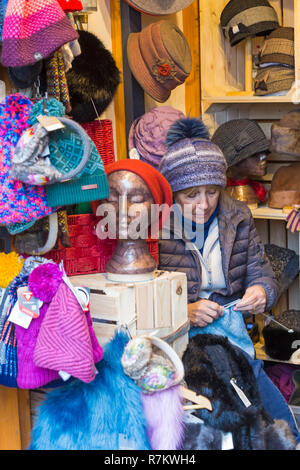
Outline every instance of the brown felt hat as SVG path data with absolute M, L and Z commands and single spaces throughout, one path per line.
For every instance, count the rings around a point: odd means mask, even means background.
M 280 27 L 275 30 L 266 38 L 262 47 L 260 55 L 259 64 L 276 63 L 294 66 L 294 28 L 290 27 Z
M 296 163 L 288 166 L 281 166 L 276 172 L 273 177 L 269 194 L 268 206 L 272 208 L 276 208 L 280 209 L 286 206 L 291 206 L 294 204 L 300 204 L 300 163 Z
M 140 12 L 145 13 L 151 15 L 169 15 L 177 12 L 182 10 L 191 4 L 195 0 L 125 0 L 131 7 Z
M 192 64 L 192 58 L 189 46 L 182 32 L 177 26 L 167 20 L 162 20 L 151 24 L 138 33 L 131 33 L 128 38 L 127 45 L 127 54 L 129 66 L 135 78 L 144 90 L 149 95 L 158 102 L 165 102 L 169 97 L 173 89 L 185 82 L 191 72 Z
M 271 131 L 271 136 L 270 149 L 272 154 L 276 154 L 285 157 L 299 157 L 300 162 L 300 138 L 299 140 L 300 132 L 300 106 L 294 110 L 287 113 L 277 122 L 272 124 Z

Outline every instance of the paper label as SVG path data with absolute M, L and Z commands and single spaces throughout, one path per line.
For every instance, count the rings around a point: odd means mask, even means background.
M 39 311 L 41 303 L 41 301 L 33 296 L 32 292 L 28 289 L 29 288 L 25 286 L 23 287 L 18 288 L 17 292 L 19 307 L 20 311 L 25 314 L 32 318 L 38 318 L 39 316 Z
M 239 26 L 238 25 L 234 25 L 232 28 L 232 30 L 233 34 L 237 34 L 239 31 Z
M 12 310 L 8 319 L 9 321 L 22 327 L 26 329 L 28 329 L 29 326 L 33 318 L 29 316 L 20 311 L 18 301 L 17 301 Z
M 136 148 L 132 148 L 129 152 L 129 158 L 132 159 L 138 159 L 139 161 L 140 157 L 140 156 Z
M 42 126 L 49 132 L 56 130 L 61 129 L 65 127 L 63 123 L 56 117 L 55 116 L 39 115 L 37 118 L 37 119 Z
M 59 371 L 58 374 L 59 374 L 63 381 L 66 381 L 72 376 L 68 373 L 63 371 Z

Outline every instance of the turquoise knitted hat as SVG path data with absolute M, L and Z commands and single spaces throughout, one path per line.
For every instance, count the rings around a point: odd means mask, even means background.
M 56 100 L 52 98 L 45 101 L 47 109 L 47 115 L 58 117 L 63 123 L 65 127 L 62 129 L 56 130 L 49 133 L 49 147 L 51 164 L 60 172 L 64 175 L 67 175 L 67 181 L 46 185 L 47 202 L 50 207 L 75 204 L 107 198 L 109 195 L 109 187 L 102 160 L 93 142 L 81 126 L 77 123 L 63 117 L 64 110 L 61 104 Z M 44 103 L 45 102 L 41 101 L 33 107 L 30 119 L 31 123 L 36 124 L 38 114 L 45 114 Z M 71 173 L 78 167 L 86 160 L 82 170 L 76 176 Z

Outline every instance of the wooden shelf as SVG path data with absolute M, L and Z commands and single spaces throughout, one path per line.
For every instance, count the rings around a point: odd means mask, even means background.
M 251 210 L 254 219 L 260 219 L 281 220 L 285 221 L 288 214 L 284 213 L 281 209 L 273 209 L 266 206 L 261 206 L 259 207 Z
M 241 104 L 246 103 L 244 104 L 265 103 L 290 103 L 299 104 L 299 101 L 296 101 L 294 97 L 288 96 L 287 95 L 283 96 L 252 96 L 242 95 L 238 96 L 232 95 L 227 96 L 213 97 L 203 96 L 202 101 L 206 103 L 217 104 Z

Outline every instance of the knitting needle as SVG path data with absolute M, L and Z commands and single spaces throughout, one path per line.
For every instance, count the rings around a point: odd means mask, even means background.
M 281 327 L 285 329 L 290 333 L 294 333 L 294 330 L 287 327 L 276 320 L 265 313 L 262 314 L 271 321 L 272 321 L 277 324 Z

